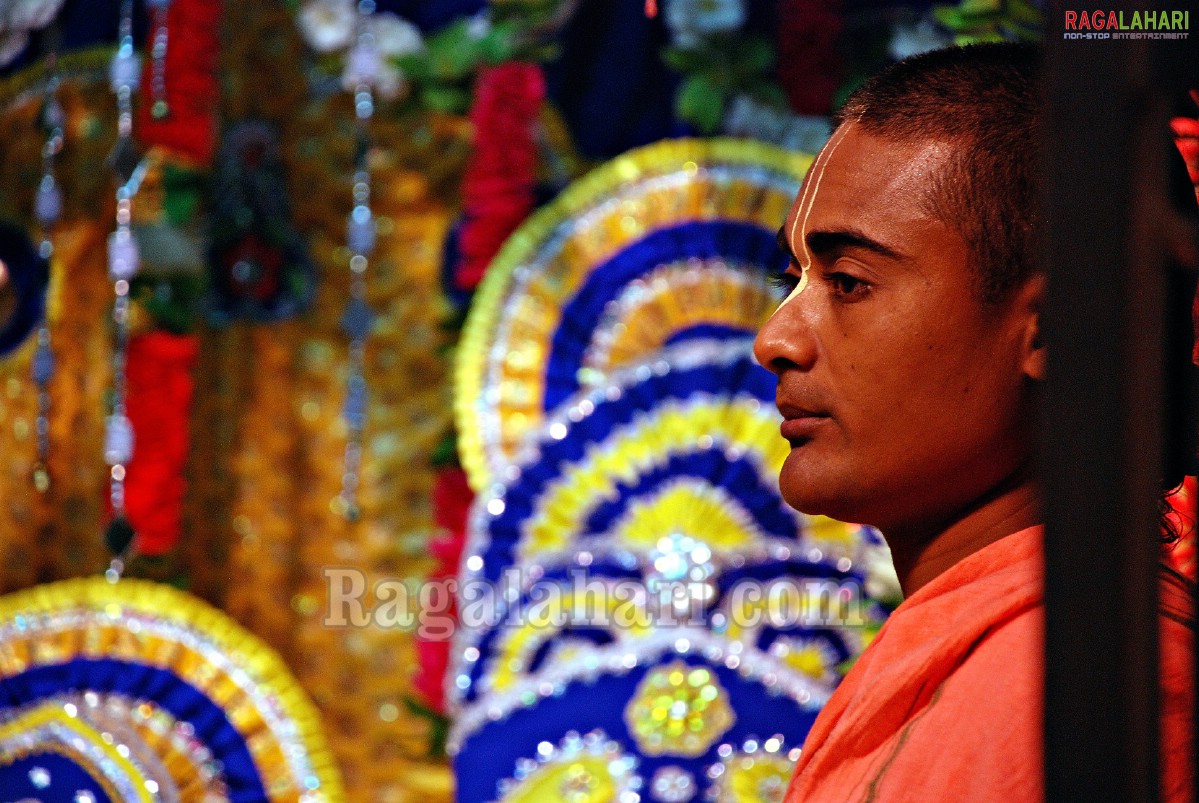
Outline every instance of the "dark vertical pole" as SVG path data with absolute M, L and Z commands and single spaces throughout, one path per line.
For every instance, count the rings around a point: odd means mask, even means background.
M 1042 155 L 1047 170 L 1042 255 L 1051 280 L 1044 329 L 1050 352 L 1043 425 L 1043 482 L 1046 510 L 1046 659 L 1045 763 L 1047 800 L 1150 801 L 1158 799 L 1157 567 L 1159 552 L 1155 497 L 1160 494 L 1165 270 L 1166 104 L 1153 72 L 1152 50 L 1169 42 L 1069 40 L 1063 38 L 1065 4 L 1053 3 L 1046 16 L 1047 139 Z

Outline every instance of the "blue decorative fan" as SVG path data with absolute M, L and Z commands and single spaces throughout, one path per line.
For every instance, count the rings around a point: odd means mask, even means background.
M 462 462 L 476 491 L 498 478 L 519 449 L 521 439 L 538 428 L 548 414 L 576 392 L 601 384 L 612 371 L 641 362 L 663 347 L 688 340 L 750 339 L 777 304 L 765 278 L 787 264 L 776 244 L 776 235 L 811 158 L 745 140 L 669 140 L 624 154 L 577 181 L 515 231 L 491 265 L 475 297 L 458 351 L 455 402 Z
M 115 583 L 97 577 L 38 586 L 0 599 L 0 790 L 30 799 L 121 802 L 161 800 L 310 801 L 342 799 L 340 779 L 324 741 L 318 715 L 276 654 L 222 613 L 173 588 L 131 579 Z

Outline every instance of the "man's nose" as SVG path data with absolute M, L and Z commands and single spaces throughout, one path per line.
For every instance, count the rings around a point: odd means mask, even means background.
M 815 362 L 817 351 L 813 330 L 803 314 L 801 298 L 797 297 L 778 308 L 762 327 L 754 340 L 754 354 L 760 364 L 777 375 L 789 368 L 794 367 L 804 370 L 810 370 Z

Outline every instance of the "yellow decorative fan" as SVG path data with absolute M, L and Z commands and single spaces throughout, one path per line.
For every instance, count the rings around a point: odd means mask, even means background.
M 667 345 L 691 338 L 749 338 L 773 307 L 766 276 L 787 264 L 774 239 L 811 159 L 756 142 L 718 139 L 667 141 L 629 152 L 588 174 L 531 217 L 507 242 L 489 269 L 476 297 L 459 346 L 455 405 L 462 462 L 476 491 L 484 488 L 511 461 L 522 438 L 569 396 L 603 381 L 611 370 L 634 362 Z
M 173 588 L 140 580 L 75 579 L 36 587 L 0 599 L 0 786 L 7 792 L 30 786 L 30 796 L 85 791 L 95 800 L 180 800 L 247 799 L 281 801 L 344 800 L 340 779 L 321 732 L 318 714 L 276 653 L 221 612 Z

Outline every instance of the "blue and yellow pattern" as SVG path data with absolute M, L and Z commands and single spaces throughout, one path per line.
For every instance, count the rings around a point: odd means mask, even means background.
M 537 429 L 548 413 L 578 390 L 596 385 L 612 368 L 633 363 L 665 345 L 696 337 L 743 337 L 755 331 L 771 310 L 765 275 L 786 265 L 774 238 L 812 158 L 751 141 L 715 139 L 667 141 L 626 153 L 575 182 L 513 234 L 489 268 L 474 301 L 458 350 L 455 399 L 461 458 L 475 490 L 483 490 L 513 458 L 524 435 Z M 695 306 L 676 303 L 683 291 L 698 298 Z
M 28 770 L 21 762 L 31 754 L 55 753 L 64 733 L 74 734 L 67 742 L 94 746 L 94 757 L 80 756 L 73 763 L 89 776 L 98 767 L 110 770 L 98 774 L 119 793 L 113 800 L 131 799 L 123 784 L 188 793 L 193 800 L 209 793 L 240 799 L 315 801 L 344 800 L 340 778 L 324 740 L 318 714 L 276 653 L 225 615 L 177 589 L 143 581 L 90 578 L 38 586 L 0 600 L 0 779 Z M 91 731 L 121 733 L 118 761 L 87 735 Z

